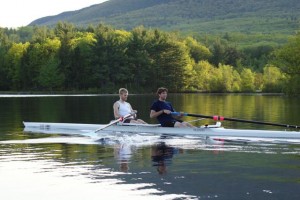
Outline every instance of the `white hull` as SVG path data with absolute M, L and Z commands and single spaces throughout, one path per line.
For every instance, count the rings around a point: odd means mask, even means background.
M 139 133 L 162 134 L 168 134 L 181 136 L 186 135 L 206 137 L 225 137 L 260 138 L 285 139 L 295 139 L 300 140 L 300 132 L 292 131 L 282 131 L 260 130 L 252 130 L 230 129 L 226 129 L 217 125 L 211 125 L 207 127 L 191 128 L 170 128 L 162 127 L 158 125 L 147 125 L 133 124 L 113 125 L 106 128 L 96 133 L 94 131 L 100 128 L 106 126 L 105 124 L 86 124 L 64 123 L 57 123 L 35 122 L 24 122 L 25 129 L 23 130 L 26 132 L 47 133 L 70 134 L 77 134 L 90 136 L 92 137 L 101 136 L 101 133 L 113 132 L 118 133 Z

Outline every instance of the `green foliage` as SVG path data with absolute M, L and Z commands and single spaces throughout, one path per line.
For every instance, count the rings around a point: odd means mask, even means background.
M 262 91 L 264 84 L 264 74 L 260 73 L 256 73 L 255 76 L 255 81 L 254 85 L 256 90 L 258 91 Z
M 20 89 L 22 84 L 21 81 L 21 80 L 23 69 L 22 63 L 21 63 L 23 55 L 25 54 L 30 44 L 28 43 L 23 44 L 21 43 L 13 43 L 6 55 L 5 62 L 5 64 L 7 68 L 7 75 L 10 81 L 9 80 L 9 85 L 10 83 L 12 89 Z
M 142 25 L 148 28 L 155 28 L 167 31 L 175 31 L 187 36 L 191 36 L 208 47 L 213 54 L 213 58 L 209 56 L 209 60 L 216 66 L 220 63 L 237 67 L 238 63 L 262 74 L 263 68 L 268 62 L 270 53 L 279 46 L 287 42 L 288 36 L 295 33 L 299 28 L 300 13 L 298 0 L 278 0 L 274 1 L 266 0 L 254 0 L 250 1 L 246 0 L 215 0 L 213 1 L 203 0 L 125 0 L 121 1 L 117 0 L 110 0 L 110 1 L 72 12 L 66 12 L 55 16 L 45 17 L 32 22 L 30 25 L 55 27 L 61 21 L 72 23 L 78 26 L 87 27 L 91 30 L 101 22 L 111 25 L 119 29 L 131 30 Z M 197 58 L 199 55 L 197 46 L 195 52 L 192 48 L 191 55 L 197 63 L 202 58 Z M 25 41 L 19 38 L 25 34 L 12 33 L 10 36 L 15 38 L 14 42 Z M 214 44 L 217 39 L 221 39 L 220 44 Z
M 5 33 L 3 29 L 0 29 L 0 90 L 8 90 L 10 87 L 9 79 L 8 74 L 9 69 L 6 65 L 6 57 L 7 49 L 9 48 L 9 44 L 8 37 Z
M 214 69 L 214 67 L 207 61 L 201 61 L 194 65 L 195 76 L 194 74 L 193 78 L 193 82 L 191 83 L 191 87 L 196 90 L 199 91 L 210 91 L 210 86 L 209 82 L 211 74 L 211 73 Z
M 70 62 L 70 51 L 67 45 L 68 40 L 78 31 L 95 33 L 95 29 L 101 21 L 112 25 L 116 28 L 129 31 L 141 25 L 166 31 L 180 31 L 181 34 L 187 36 L 186 41 L 187 45 L 190 49 L 190 56 L 197 62 L 203 59 L 207 59 L 217 67 L 219 63 L 236 67 L 246 66 L 256 72 L 262 73 L 265 65 L 268 64 L 272 52 L 281 45 L 286 43 L 289 36 L 297 31 L 299 27 L 300 12 L 298 12 L 300 4 L 295 0 L 278 0 L 274 1 L 266 0 L 255 0 L 251 1 L 243 0 L 215 0 L 213 1 L 201 0 L 126 0 L 122 1 L 116 0 L 109 0 L 111 1 L 72 12 L 66 12 L 56 16 L 45 17 L 37 20 L 30 24 L 34 26 L 22 27 L 16 29 L 3 29 L 11 41 L 16 43 L 29 41 L 42 40 L 46 38 L 65 37 L 60 52 L 62 70 L 66 76 L 66 82 L 71 84 L 72 74 L 66 74 L 69 70 L 66 64 Z M 206 48 L 210 49 L 211 55 L 206 55 Z M 197 40 L 198 46 L 190 40 Z M 73 85 L 71 86 L 76 88 L 79 86 Z
M 38 78 L 37 77 L 40 86 L 44 89 L 52 91 L 54 89 L 60 88 L 62 85 L 64 81 L 64 76 L 63 74 L 59 72 L 59 60 L 56 58 L 52 57 L 47 60 L 45 64 L 41 66 L 40 72 Z
M 280 70 L 280 69 L 274 66 L 267 66 L 264 68 L 263 79 L 264 84 L 263 89 L 263 91 L 266 92 L 283 92 L 284 82 L 285 77 Z
M 235 92 L 239 91 L 239 87 L 238 89 L 237 85 L 240 85 L 240 79 L 239 75 L 236 70 L 234 70 L 232 66 L 228 65 L 220 65 L 218 69 L 221 71 L 222 75 L 222 84 L 225 90 L 223 91 Z
M 135 92 L 146 92 L 155 91 L 158 87 L 165 86 L 172 92 L 200 91 L 205 92 L 252 92 L 256 90 L 261 90 L 269 92 L 280 92 L 285 88 L 291 88 L 290 92 L 296 92 L 295 87 L 286 87 L 285 83 L 292 84 L 298 83 L 296 77 L 289 74 L 285 74 L 276 67 L 281 63 L 291 63 L 288 69 L 295 72 L 294 62 L 298 62 L 295 55 L 289 56 L 290 52 L 297 51 L 298 45 L 288 44 L 275 54 L 281 62 L 274 66 L 268 65 L 260 72 L 256 72 L 253 67 L 245 68 L 243 61 L 245 55 L 254 59 L 262 54 L 267 61 L 272 54 L 273 48 L 260 46 L 249 50 L 241 50 L 230 44 L 233 39 L 229 33 L 222 38 L 216 38 L 208 45 L 191 37 L 185 37 L 173 32 L 166 32 L 156 29 L 148 29 L 142 26 L 137 27 L 130 31 L 116 29 L 102 24 L 95 27 L 91 26 L 85 29 L 76 27 L 72 24 L 60 22 L 55 28 L 37 27 L 33 29 L 32 38 L 27 43 L 14 42 L 4 31 L 0 32 L 0 58 L 4 58 L 0 63 L 0 89 L 5 90 L 43 90 L 48 91 L 59 90 L 98 91 L 108 93 L 114 92 L 120 87 L 125 87 Z M 296 60 L 284 60 L 283 58 L 292 58 Z M 18 35 L 18 30 L 11 34 Z M 257 55 L 255 50 L 260 50 Z
M 210 91 L 215 92 L 238 92 L 240 91 L 241 79 L 239 73 L 235 70 L 234 70 L 232 66 L 220 64 L 218 67 L 211 71 L 210 80 Z
M 139 91 L 143 88 L 149 89 L 155 85 L 160 84 L 160 79 L 158 78 L 161 73 L 161 69 L 155 66 L 155 59 L 158 59 L 159 53 L 157 53 L 161 48 L 157 45 L 164 42 L 165 37 L 162 37 L 158 31 L 155 33 L 152 31 L 148 31 L 143 27 L 137 27 L 131 31 L 131 35 L 129 39 L 128 46 L 126 53 L 128 57 L 128 63 L 131 75 L 135 74 L 135 76 L 130 76 L 129 82 L 134 83 L 129 87 L 133 87 L 134 84 L 136 89 Z M 152 85 L 147 84 L 152 81 Z M 153 79 L 153 77 L 157 77 L 157 79 Z M 157 40 L 154 39 L 156 36 Z
M 213 55 L 210 60 L 210 62 L 214 64 L 216 66 L 218 66 L 220 63 L 225 64 L 225 54 L 226 52 L 225 45 L 221 43 L 221 42 L 218 38 L 212 45 L 212 51 Z
M 255 83 L 254 85 L 255 79 L 255 75 L 250 69 L 244 68 L 241 73 L 241 90 L 247 92 L 254 92 L 255 88 Z
M 300 75 L 298 74 L 296 74 L 292 76 L 288 76 L 287 85 L 286 83 L 285 92 L 286 93 L 290 95 L 298 95 L 300 94 L 299 90 L 300 92 Z
M 132 75 L 127 69 L 128 63 L 126 53 L 128 38 L 130 34 L 127 34 L 121 31 L 117 31 L 109 27 L 101 25 L 96 28 L 95 33 L 95 37 L 96 41 L 93 47 L 93 54 L 95 55 L 93 59 L 94 66 L 96 69 L 95 73 L 99 76 L 98 80 L 101 87 L 108 87 L 110 88 L 119 87 L 119 83 L 120 85 L 128 83 Z
M 284 45 L 281 49 L 278 49 L 275 53 L 276 64 L 286 75 L 287 73 L 287 87 L 286 89 L 288 93 L 295 94 L 300 94 L 299 85 L 300 65 L 300 33 L 297 34 L 297 35 L 289 40 L 288 44 Z
M 288 44 L 284 45 L 282 48 L 277 51 L 275 55 L 277 59 L 277 62 L 282 70 L 286 73 L 291 75 L 296 74 L 300 74 L 300 33 L 297 34 L 297 35 L 289 40 Z
M 93 66 L 93 47 L 96 42 L 96 41 L 95 37 L 93 33 L 78 33 L 75 38 L 71 39 L 70 42 L 70 61 L 71 69 L 70 73 L 66 73 L 71 77 L 68 78 L 72 80 L 72 83 L 70 83 L 71 87 L 78 90 L 83 90 L 81 89 L 93 87 L 93 83 L 94 83 L 96 79 L 95 74 L 96 72 L 94 67 Z
M 195 76 L 193 84 L 193 88 L 199 91 L 216 92 L 237 92 L 241 91 L 240 87 L 241 83 L 241 79 L 239 74 L 232 66 L 220 64 L 217 68 L 212 65 L 207 61 L 201 61 L 194 66 Z
M 147 27 L 152 27 L 170 31 L 171 30 L 177 30 L 188 33 L 207 33 L 214 34 L 230 32 L 257 33 L 272 33 L 274 32 L 288 34 L 292 34 L 295 30 L 299 28 L 299 4 L 298 0 L 278 0 L 274 1 L 266 0 L 254 0 L 250 1 L 246 0 L 216 0 L 212 1 L 204 0 L 125 0 L 110 0 L 110 1 L 83 9 L 54 16 L 46 17 L 37 20 L 31 23 L 31 25 L 44 25 L 53 26 L 62 20 L 67 21 L 82 26 L 87 26 L 91 24 L 97 25 L 100 22 L 104 22 L 118 28 L 123 29 L 130 30 L 140 25 Z
M 212 54 L 208 48 L 206 46 L 202 45 L 194 39 L 191 37 L 187 37 L 184 42 L 187 46 L 189 50 L 189 55 L 190 53 L 191 58 L 193 58 L 196 63 L 200 61 L 201 60 L 209 60 L 212 55 Z

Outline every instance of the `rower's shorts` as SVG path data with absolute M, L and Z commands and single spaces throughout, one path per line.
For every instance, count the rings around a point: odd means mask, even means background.
M 125 119 L 122 123 L 130 123 L 132 119 L 133 120 L 137 120 L 137 118 L 129 118 Z
M 126 119 L 121 123 L 131 123 L 129 122 L 133 119 L 129 118 L 127 119 Z
M 174 120 L 172 121 L 168 121 L 163 124 L 162 123 L 162 127 L 174 127 L 176 122 L 180 122 L 180 123 L 184 121 L 180 120 Z

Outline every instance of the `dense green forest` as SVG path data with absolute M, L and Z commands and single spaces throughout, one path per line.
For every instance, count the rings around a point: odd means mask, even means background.
M 292 34 L 295 30 L 299 29 L 300 13 L 300 5 L 298 0 L 212 0 L 118 0 L 109 0 L 109 1 L 75 11 L 65 12 L 55 16 L 44 17 L 34 21 L 29 25 L 40 25 L 54 26 L 60 21 L 67 21 L 78 26 L 87 26 L 91 24 L 96 25 L 100 23 L 109 24 L 119 29 L 131 30 L 135 27 L 142 25 L 147 28 L 158 28 L 163 30 L 172 31 L 177 30 L 183 33 L 201 33 L 216 34 L 229 32 L 256 33 L 271 34 L 275 32 L 278 34 Z
M 297 0 L 233 0 L 138 0 L 109 0 L 109 1 L 75 11 L 65 12 L 55 16 L 44 17 L 34 21 L 29 25 L 55 27 L 59 21 L 66 21 L 72 23 L 77 27 L 81 27 L 85 29 L 91 25 L 96 26 L 99 24 L 108 24 L 119 30 L 125 30 L 130 32 L 136 27 L 142 26 L 150 30 L 156 29 L 176 33 L 181 35 L 181 37 L 191 37 L 201 44 L 210 49 L 213 57 L 208 61 L 215 66 L 222 63 L 236 67 L 240 66 L 248 68 L 255 72 L 263 73 L 264 68 L 270 61 L 272 52 L 288 42 L 289 37 L 295 35 L 300 28 L 300 5 Z M 213 52 L 219 49 L 224 55 L 224 59 Z
M 283 92 L 293 94 L 299 93 L 300 59 L 300 34 L 291 37 L 290 41 L 281 47 L 261 46 L 241 50 L 230 44 L 232 40 L 229 34 L 202 42 L 190 36 L 183 36 L 177 33 L 141 27 L 137 27 L 129 31 L 115 28 L 101 24 L 84 28 L 78 27 L 70 23 L 60 22 L 53 28 L 29 26 L 16 29 L 0 28 L 0 91 L 79 91 L 111 93 L 121 87 L 126 87 L 134 92 L 152 92 L 161 86 L 167 87 L 173 92 L 253 92 L 257 90 L 267 92 Z
M 84 27 L 91 25 L 97 26 L 99 23 L 108 24 L 118 29 L 123 29 L 129 31 L 136 27 L 140 26 L 167 31 L 177 31 L 187 36 L 191 36 L 202 42 L 215 37 L 228 37 L 228 33 L 236 45 L 251 48 L 262 45 L 274 46 L 274 45 L 286 43 L 288 35 L 293 35 L 296 31 L 300 29 L 300 5 L 298 0 L 215 0 L 113 0 L 78 10 L 69 12 L 65 12 L 58 15 L 45 17 L 33 21 L 30 25 L 54 27 L 60 21 L 65 21 Z

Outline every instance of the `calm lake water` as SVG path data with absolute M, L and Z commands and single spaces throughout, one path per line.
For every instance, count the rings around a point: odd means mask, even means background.
M 0 95 L 0 200 L 17 200 L 22 199 L 37 200 L 70 199 L 74 200 L 91 199 L 222 199 L 230 200 L 239 199 L 300 199 L 300 144 L 272 144 L 268 143 L 248 144 L 210 144 L 195 137 L 188 137 L 161 138 L 156 135 L 125 134 L 121 136 L 104 135 L 97 141 L 87 137 L 54 135 L 47 135 L 39 133 L 29 133 L 23 132 L 22 121 L 34 121 L 81 123 L 98 123 L 107 124 L 112 118 L 112 103 L 118 99 L 117 95 L 30 96 Z M 300 125 L 300 110 L 299 99 L 280 96 L 244 95 L 170 94 L 168 97 L 177 111 L 184 111 L 190 113 L 209 115 L 220 115 L 227 117 L 296 125 Z M 158 123 L 149 119 L 149 107 L 156 97 L 152 95 L 130 95 L 128 100 L 138 112 L 139 117 L 150 123 Z M 282 128 L 233 122 L 223 122 L 224 127 L 243 129 L 267 129 L 282 130 Z M 207 119 L 193 123 L 199 125 L 215 122 Z M 187 121 L 196 119 L 186 117 Z

